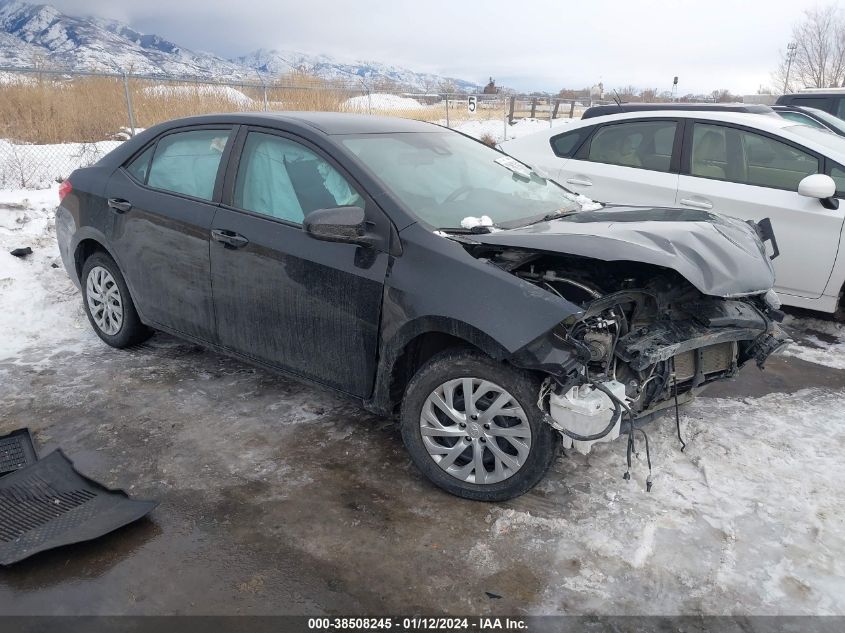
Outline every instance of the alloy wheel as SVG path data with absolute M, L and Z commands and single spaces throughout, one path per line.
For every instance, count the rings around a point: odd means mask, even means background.
M 86 282 L 86 300 L 91 315 L 96 325 L 105 335 L 116 335 L 120 330 L 123 323 L 123 303 L 119 288 L 113 276 L 105 267 L 95 266 L 89 272 Z
M 521 406 L 509 392 L 492 382 L 478 378 L 468 377 L 447 381 L 435 389 L 424 402 L 420 418 L 420 431 L 425 448 L 438 466 L 457 479 L 473 484 L 494 484 L 509 478 L 522 468 L 530 452 L 532 437 L 527 417 Z

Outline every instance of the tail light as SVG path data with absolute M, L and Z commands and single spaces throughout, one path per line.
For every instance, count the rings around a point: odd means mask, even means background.
M 73 188 L 70 180 L 66 178 L 60 185 L 58 191 L 60 202 L 64 200 L 65 197 L 73 191 Z

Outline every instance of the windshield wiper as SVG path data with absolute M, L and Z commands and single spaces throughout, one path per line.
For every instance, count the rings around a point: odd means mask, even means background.
M 561 218 L 571 214 L 577 213 L 580 209 L 570 209 L 563 211 L 557 211 L 510 222 L 501 224 L 501 228 L 507 229 L 524 227 Z
M 445 233 L 466 234 L 485 234 L 492 233 L 494 228 L 501 228 L 497 225 L 478 225 L 468 229 L 461 227 L 445 227 L 436 229 L 436 231 L 440 231 Z

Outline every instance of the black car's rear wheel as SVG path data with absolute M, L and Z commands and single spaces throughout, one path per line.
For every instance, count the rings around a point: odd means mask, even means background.
M 443 353 L 431 359 L 408 384 L 402 406 L 401 423 L 403 440 L 415 464 L 435 484 L 453 494 L 470 499 L 490 501 L 504 500 L 523 494 L 539 482 L 554 461 L 558 444 L 557 433 L 543 421 L 537 405 L 538 381 L 531 375 L 495 361 L 477 352 L 463 350 Z
M 152 331 L 141 323 L 124 279 L 117 265 L 109 255 L 103 252 L 96 252 L 84 262 L 81 279 L 84 309 L 92 326 L 99 337 L 112 347 L 122 348 L 142 342 L 151 336 Z

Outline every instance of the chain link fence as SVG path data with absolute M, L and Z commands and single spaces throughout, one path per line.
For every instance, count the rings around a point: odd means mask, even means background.
M 330 111 L 406 117 L 440 124 L 492 143 L 511 137 L 510 128 L 526 118 L 552 122 L 557 118 L 578 117 L 587 103 L 545 97 L 499 94 L 457 94 L 438 92 L 411 92 L 368 85 L 360 81 L 328 81 L 295 75 L 272 81 L 217 82 L 126 74 L 0 68 L 0 189 L 43 188 L 68 176 L 74 169 L 90 165 L 140 130 L 173 118 L 209 113 L 284 111 Z

